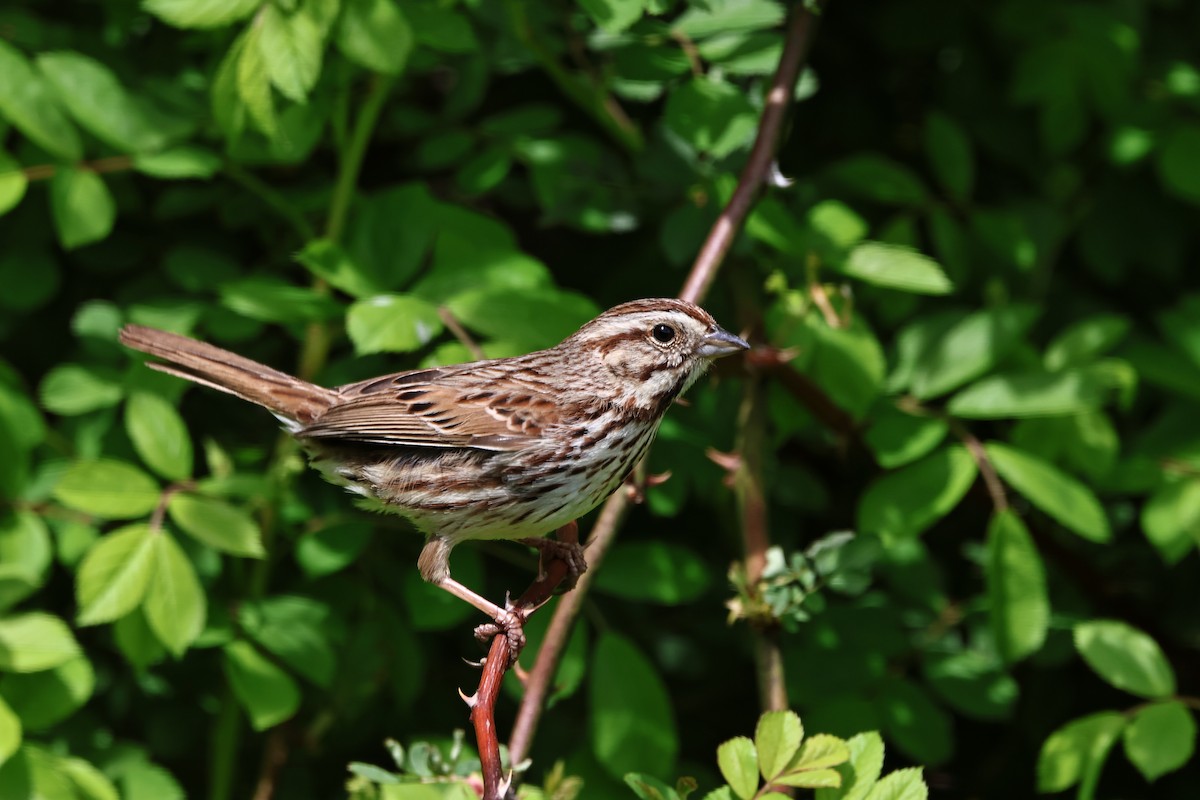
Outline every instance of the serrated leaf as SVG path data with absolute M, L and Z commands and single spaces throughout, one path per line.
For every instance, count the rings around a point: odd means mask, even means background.
M 299 708 L 301 697 L 299 688 L 294 679 L 257 651 L 249 642 L 236 641 L 224 646 L 224 668 L 234 693 L 249 716 L 252 727 L 258 731 L 265 730 L 292 717 Z
M 1124 746 L 1127 757 L 1149 782 L 1180 768 L 1188 762 L 1194 753 L 1197 729 L 1193 713 L 1182 703 L 1175 700 L 1146 706 L 1137 711 L 1123 733 Z
M 244 18 L 249 15 L 264 3 L 264 0 L 143 0 L 142 6 L 147 11 L 171 25 L 181 28 L 210 28 L 221 27 Z
M 816 768 L 792 772 L 788 772 L 780 776 L 773 781 L 774 785 L 813 789 L 824 788 L 834 788 L 842 785 L 842 776 L 837 770 L 830 768 Z M 787 795 L 778 794 L 779 797 L 787 797 Z
M 1013 305 L 1003 308 L 975 312 L 954 323 L 940 336 L 932 340 L 921 354 L 915 366 L 912 385 L 913 393 L 920 399 L 928 399 L 945 393 L 985 373 L 992 368 L 1008 353 L 1034 321 L 1037 311 L 1033 306 Z
M 1013 511 L 1006 509 L 996 513 L 989 524 L 985 570 L 990 608 L 991 629 L 1002 658 L 1010 664 L 1038 651 L 1045 640 L 1050 612 L 1044 566 L 1036 547 L 1023 522 Z
M 764 712 L 760 717 L 756 727 L 754 743 L 762 776 L 768 783 L 788 767 L 799 750 L 804 734 L 804 730 L 799 716 L 789 710 Z
M 969 453 L 963 447 L 954 446 L 941 449 L 924 458 L 882 476 L 870 484 L 860 499 L 857 516 L 859 532 L 875 533 L 885 537 L 902 538 L 917 536 L 955 507 L 975 480 L 977 468 Z
M 52 669 L 78 656 L 81 652 L 78 643 L 65 622 L 58 617 L 44 612 L 29 612 L 0 619 L 0 671 L 24 673 Z
M 402 73 L 412 51 L 414 43 L 413 31 L 396 3 L 386 0 L 346 0 L 337 31 L 337 46 L 346 57 L 362 66 L 375 71 L 394 76 Z
M 159 485 L 151 476 L 133 465 L 114 459 L 99 459 L 90 461 L 78 461 L 71 465 L 54 487 L 54 496 L 65 505 L 78 511 L 105 519 L 125 519 L 149 514 L 157 506 L 160 496 Z
M 206 616 L 206 598 L 191 562 L 172 536 L 161 531 L 152 541 L 152 574 L 143 603 L 147 623 L 158 639 L 177 657 L 183 654 L 204 628 Z
M 954 286 L 938 263 L 909 247 L 872 241 L 859 244 L 851 250 L 845 260 L 836 266 L 842 273 L 875 285 L 926 295 L 942 295 L 952 293 Z
M 987 442 L 985 446 L 986 453 L 1000 477 L 1010 484 L 1035 506 L 1077 534 L 1091 541 L 1101 543 L 1110 541 L 1112 534 L 1107 516 L 1099 501 L 1087 486 L 1047 462 L 1009 446 L 996 442 Z
M 928 796 L 928 788 L 923 779 L 923 769 L 918 766 L 894 771 L 875 784 L 868 794 L 866 800 L 926 800 Z
M 380 295 L 355 302 L 349 309 L 346 320 L 347 332 L 359 355 L 381 352 L 410 352 L 426 345 L 443 332 L 444 324 L 435 305 L 412 295 Z
M 717 752 L 717 762 L 722 775 L 736 796 L 742 800 L 750 800 L 756 793 L 759 783 L 758 758 L 754 742 L 746 737 L 735 737 L 719 745 Z
M 201 542 L 219 550 L 244 557 L 261 558 L 265 556 L 259 526 L 248 513 L 221 500 L 200 495 L 180 492 L 172 494 L 168 501 L 167 511 L 170 517 L 182 530 Z
M 320 73 L 323 43 L 320 29 L 303 10 L 286 15 L 276 4 L 267 4 L 256 24 L 261 24 L 261 35 L 257 37 L 256 43 L 272 84 L 286 97 L 298 103 L 305 102 Z
M 254 125 L 269 139 L 274 139 L 278 133 L 278 122 L 271 90 L 270 72 L 263 54 L 262 35 L 262 25 L 251 25 L 241 39 L 241 47 L 236 57 L 236 91 Z
M 59 106 L 52 92 L 24 55 L 5 40 L 0 38 L 0 115 L 36 144 L 58 158 L 73 162 L 83 158 L 82 143 L 78 132 Z
M 140 99 L 126 90 L 107 66 L 80 53 L 69 51 L 42 53 L 37 59 L 37 64 L 63 105 L 80 125 L 101 140 L 122 152 L 129 153 L 159 150 L 167 144 L 169 129 L 164 129 L 164 120 L 155 116 Z
M 143 392 L 135 392 L 129 397 L 125 409 L 125 428 L 138 454 L 147 465 L 164 478 L 175 480 L 183 480 L 191 475 L 193 464 L 192 444 L 187 427 L 175 408 L 166 400 L 160 396 Z
M 837 766 L 848 761 L 851 754 L 846 741 L 838 737 L 827 734 L 816 734 L 806 739 L 788 767 L 788 771 L 805 770 L 822 770 Z
M 80 565 L 76 578 L 76 597 L 79 608 L 77 623 L 82 626 L 93 625 L 112 621 L 128 613 L 139 605 L 144 597 L 154 570 L 154 540 L 157 535 L 147 524 L 138 523 L 124 527 L 101 538 L 90 548 Z
M 1059 792 L 1081 782 L 1078 798 L 1091 798 L 1108 753 L 1126 725 L 1126 717 L 1118 712 L 1107 711 L 1093 714 L 1069 722 L 1051 733 L 1043 744 L 1037 763 L 1037 787 L 1040 792 Z
M 1175 693 L 1176 685 L 1174 672 L 1158 644 L 1147 634 L 1119 620 L 1095 620 L 1075 625 L 1074 636 L 1076 648 L 1085 661 L 1102 679 L 1119 689 L 1150 699 L 1164 698 Z
M 828 789 L 817 789 L 816 800 L 863 800 L 877 781 L 882 771 L 884 748 L 882 737 L 875 731 L 855 735 L 846 742 L 849 755 L 848 762 L 835 768 L 843 779 L 841 787 L 836 791 Z
M 115 201 L 101 177 L 93 171 L 61 166 L 55 173 L 50 184 L 51 209 L 59 241 L 64 249 L 69 250 L 99 241 L 107 237 L 111 231 L 116 217 Z

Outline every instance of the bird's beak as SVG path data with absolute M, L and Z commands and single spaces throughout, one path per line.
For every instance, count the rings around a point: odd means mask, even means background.
M 716 358 L 749 349 L 750 345 L 741 338 L 718 327 L 704 337 L 698 350 L 699 356 L 703 358 Z

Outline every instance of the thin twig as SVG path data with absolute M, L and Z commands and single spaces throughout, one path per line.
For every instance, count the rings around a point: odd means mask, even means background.
M 272 800 L 278 783 L 279 774 L 288 759 L 290 750 L 287 739 L 287 734 L 282 726 L 277 726 L 270 731 L 265 743 L 259 777 L 251 800 Z
M 981 441 L 963 425 L 953 418 L 945 417 L 952 432 L 965 446 L 978 468 L 996 512 L 1007 511 L 1010 505 L 1003 483 L 991 462 Z
M 789 107 L 801 66 L 805 59 L 815 22 L 814 13 L 807 8 L 797 6 L 785 34 L 786 44 L 764 105 L 756 138 L 733 195 L 711 229 L 679 298 L 695 302 L 706 294 L 717 269 L 734 240 L 768 176 L 776 154 L 786 113 Z
M 442 305 L 437 308 L 439 317 L 454 336 L 478 361 L 487 358 L 481 347 L 455 317 L 448 307 Z
M 752 207 L 753 201 L 769 172 L 780 135 L 786 109 L 810 40 L 813 13 L 805 8 L 797 8 L 787 30 L 785 48 L 760 121 L 759 133 L 733 196 L 714 226 L 679 295 L 681 299 L 697 303 L 705 296 L 730 245 Z M 572 592 L 567 593 L 558 604 L 528 680 L 509 746 L 510 758 L 519 763 L 528 753 L 550 682 L 567 641 L 574 620 L 581 608 L 596 570 L 612 543 L 630 503 L 627 492 L 615 492 L 605 503 L 588 540 L 587 555 L 590 568 Z

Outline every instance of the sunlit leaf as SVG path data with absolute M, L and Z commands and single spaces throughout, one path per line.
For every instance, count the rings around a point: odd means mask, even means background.
M 154 557 L 156 533 L 147 525 L 141 523 L 127 526 L 104 536 L 95 543 L 83 559 L 76 578 L 76 597 L 79 608 L 77 623 L 84 626 L 110 622 L 128 613 L 141 603 L 156 568 Z
M 24 673 L 52 669 L 80 655 L 80 647 L 70 630 L 61 618 L 42 612 L 29 612 L 0 619 L 0 671 Z
M 172 494 L 168 501 L 167 509 L 170 517 L 182 530 L 203 543 L 222 551 L 241 556 L 259 558 L 264 556 L 259 526 L 247 512 L 221 500 L 200 495 L 180 492 Z
M 131 394 L 125 409 L 125 428 L 143 461 L 159 474 L 168 479 L 181 480 L 192 474 L 192 448 L 190 436 L 185 424 L 173 406 L 160 396 L 142 392 Z
M 1126 717 L 1118 712 L 1107 711 L 1097 713 L 1074 720 L 1055 730 L 1044 742 L 1037 762 L 1037 787 L 1040 792 L 1060 792 L 1080 782 L 1079 798 L 1092 798 L 1103 765 L 1112 746 L 1117 740 L 1127 723 Z
M 749 800 L 754 797 L 759 784 L 759 775 L 758 760 L 754 742 L 746 737 L 735 737 L 721 744 L 717 750 L 717 763 L 722 775 L 736 796 L 742 800 Z
M 391 75 L 398 75 L 403 71 L 413 46 L 413 33 L 399 6 L 389 0 L 346 0 L 338 28 L 336 38 L 339 49 L 351 60 L 369 69 Z
M 602 633 L 595 646 L 591 672 L 590 711 L 589 715 L 592 750 L 597 759 L 614 778 L 629 772 L 652 770 L 670 773 L 678 750 L 678 738 L 670 700 L 666 688 L 651 662 L 629 641 L 615 633 Z
M 108 458 L 88 461 L 80 461 L 72 464 L 54 487 L 54 495 L 59 501 L 73 509 L 105 519 L 127 519 L 148 514 L 157 506 L 161 492 L 156 481 L 142 470 L 126 462 Z
M 991 629 L 1001 656 L 1008 662 L 1014 662 L 1040 649 L 1046 637 L 1050 611 L 1044 566 L 1036 547 L 1023 522 L 1013 511 L 1005 509 L 996 513 L 989 525 L 985 569 L 990 607 Z
M 1163 775 L 1178 769 L 1190 760 L 1195 750 L 1196 734 L 1196 724 L 1193 711 L 1179 701 L 1169 701 L 1145 706 L 1139 709 L 1123 732 L 1124 748 L 1129 759 L 1148 781 L 1154 781 Z
M 249 642 L 235 641 L 224 647 L 224 665 L 226 674 L 238 700 L 247 713 L 252 727 L 260 732 L 292 717 L 299 708 L 301 697 L 299 688 L 294 679 L 257 651 Z
M 965 448 L 955 446 L 941 449 L 920 460 L 904 466 L 875 480 L 862 495 L 858 509 L 858 527 L 860 531 L 880 534 L 886 537 L 905 538 L 918 535 L 954 508 L 974 481 L 977 474 L 977 466 Z
M 191 561 L 170 534 L 161 533 L 154 537 L 152 557 L 153 562 L 152 573 L 144 601 L 144 609 L 147 622 L 159 640 L 178 658 L 203 630 L 206 617 L 206 598 Z
M 1090 488 L 1052 465 L 1017 449 L 997 442 L 988 442 L 985 447 L 988 456 L 999 475 L 1034 505 L 1080 536 L 1095 542 L 1106 542 L 1111 538 L 1112 532 L 1105 510 Z
M 1079 623 L 1074 630 L 1075 645 L 1081 656 L 1098 675 L 1116 688 L 1147 698 L 1158 699 L 1174 694 L 1176 687 L 1174 671 L 1157 643 L 1145 633 L 1119 620 L 1098 620 Z

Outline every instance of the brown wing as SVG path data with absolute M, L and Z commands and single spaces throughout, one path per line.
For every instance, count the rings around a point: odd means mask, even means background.
M 518 450 L 533 443 L 556 417 L 556 405 L 550 396 L 523 386 L 509 390 L 495 388 L 504 384 L 502 371 L 477 363 L 467 370 L 453 367 L 398 374 L 340 387 L 338 400 L 315 421 L 298 432 L 299 437 L 347 440 L 385 445 L 422 447 L 471 448 L 497 451 Z

